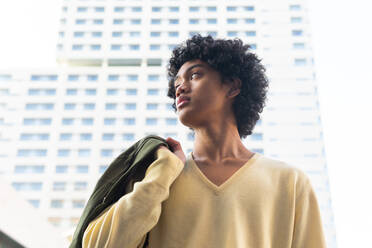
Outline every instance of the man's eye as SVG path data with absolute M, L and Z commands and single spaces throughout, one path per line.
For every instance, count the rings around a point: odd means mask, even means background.
M 193 75 L 199 75 L 199 73 L 195 72 L 193 73 L 192 73 L 191 77 L 193 77 Z

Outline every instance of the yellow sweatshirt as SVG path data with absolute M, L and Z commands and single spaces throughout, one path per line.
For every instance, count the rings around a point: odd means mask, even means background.
M 97 218 L 90 223 L 83 236 L 83 248 L 135 248 L 144 246 L 146 232 L 149 232 L 149 248 L 326 248 L 319 208 L 315 193 L 308 177 L 303 171 L 284 162 L 266 157 L 262 154 L 256 153 L 226 181 L 220 186 L 213 184 L 202 172 L 192 158 L 191 153 L 187 154 L 185 166 L 177 156 L 167 149 L 157 149 L 156 154 L 156 159 L 148 168 L 144 179 L 134 184 L 133 191 L 125 195 L 112 205 L 107 207 Z

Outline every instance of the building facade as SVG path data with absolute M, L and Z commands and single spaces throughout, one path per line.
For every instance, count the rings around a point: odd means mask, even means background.
M 167 90 L 166 66 L 172 50 L 176 45 L 195 34 L 210 35 L 216 38 L 232 39 L 236 37 L 251 45 L 251 51 L 257 54 L 265 65 L 270 83 L 267 105 L 252 134 L 242 141 L 248 149 L 273 158 L 288 162 L 302 169 L 309 175 L 318 196 L 328 247 L 337 247 L 324 146 L 307 6 L 305 0 L 262 1 L 227 0 L 223 1 L 209 0 L 80 0 L 76 1 L 66 0 L 62 2 L 58 43 L 56 43 L 58 67 L 52 68 L 0 70 L 0 149 L 1 175 L 7 177 L 15 189 L 36 208 L 47 213 L 49 221 L 66 233 L 71 233 L 78 221 L 83 208 L 98 179 L 113 159 L 137 140 L 148 134 L 170 137 L 180 141 L 186 153 L 192 151 L 193 135 L 189 129 L 181 124 L 171 106 L 173 101 L 166 96 Z

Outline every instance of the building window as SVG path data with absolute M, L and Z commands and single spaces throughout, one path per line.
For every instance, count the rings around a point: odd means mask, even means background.
M 147 89 L 147 95 L 159 95 L 159 89 Z
M 93 103 L 85 103 L 83 106 L 84 110 L 94 110 L 95 108 L 95 104 Z
M 100 50 L 101 49 L 101 45 L 97 44 L 92 45 L 90 46 L 91 50 L 94 50 L 92 51 L 96 50 Z
M 87 174 L 89 172 L 89 168 L 88 165 L 80 165 L 76 166 L 76 173 L 83 174 Z
M 85 126 L 89 126 L 93 125 L 94 120 L 92 119 L 94 118 L 83 118 L 81 124 Z
M 132 50 L 139 50 L 140 46 L 141 45 L 135 44 L 131 44 L 130 46 L 129 44 L 129 49 Z
M 160 34 L 162 33 L 158 32 L 151 32 L 150 35 L 152 37 L 160 37 Z
M 84 37 L 84 32 L 74 32 L 74 34 L 73 34 L 75 38 L 79 38 Z
M 246 11 L 254 11 L 254 6 L 245 6 L 244 9 Z
M 125 125 L 135 125 L 135 118 L 124 118 L 123 123 Z
M 293 43 L 293 49 L 304 49 L 305 48 L 305 44 L 303 43 Z
M 179 20 L 177 19 L 169 19 L 169 24 L 179 24 Z
M 123 33 L 122 32 L 114 31 L 116 32 L 112 32 L 112 37 L 122 37 Z
M 161 19 L 151 19 L 151 24 L 160 24 L 161 23 Z
M 171 6 L 170 8 L 169 6 L 169 11 L 172 12 L 179 12 L 179 7 Z
M 304 66 L 308 63 L 307 62 L 305 58 L 296 58 L 294 63 L 296 67 L 297 66 Z
M 79 79 L 79 75 L 68 75 L 68 81 L 77 81 Z
M 87 7 L 77 7 L 77 12 L 87 12 Z
M 92 140 L 92 134 L 88 133 L 84 133 L 80 134 L 80 140 L 83 141 L 88 141 Z
M 251 139 L 254 140 L 263 140 L 263 134 L 261 133 L 254 133 L 251 135 Z
M 92 37 L 97 38 L 102 37 L 102 32 L 92 32 Z
M 157 119 L 155 118 L 146 118 L 146 125 L 151 125 L 152 126 L 157 125 Z
M 102 134 L 102 140 L 106 141 L 110 141 L 114 140 L 114 134 L 112 133 L 106 133 Z
M 31 200 L 31 199 L 27 201 L 35 208 L 39 208 L 40 204 L 40 200 L 34 199 Z
M 102 23 L 104 22 L 103 19 L 94 19 L 93 22 L 93 24 L 98 25 L 104 24 Z
M 87 80 L 90 81 L 97 81 L 98 79 L 98 75 L 87 75 Z
M 302 21 L 302 17 L 291 17 L 291 23 L 301 23 Z
M 65 103 L 64 105 L 64 109 L 67 110 L 75 110 L 76 108 L 76 104 L 74 103 Z
M 58 157 L 68 157 L 70 154 L 70 150 L 68 149 L 59 149 L 58 152 Z
M 81 50 L 83 49 L 83 45 L 79 44 L 76 44 L 72 45 L 72 50 L 76 51 Z
M 125 92 L 126 90 L 126 95 L 137 95 L 137 89 L 126 89 Z
M 122 19 L 114 19 L 113 22 L 113 24 L 118 25 L 119 24 L 123 24 L 124 22 L 124 20 Z
M 128 110 L 136 110 L 136 103 L 126 103 L 125 105 L 125 109 Z
M 148 75 L 148 81 L 159 81 L 159 77 L 160 79 L 159 75 L 151 74 L 153 75 Z
M 74 185 L 74 190 L 77 191 L 83 191 L 87 189 L 87 184 L 88 186 L 87 182 L 75 182 Z
M 114 118 L 105 118 L 104 121 L 104 125 L 115 125 L 116 119 Z
M 235 18 L 228 18 L 227 20 L 227 24 L 237 24 L 237 19 Z
M 14 173 L 17 174 L 40 174 L 44 173 L 45 169 L 45 166 L 39 165 L 30 166 L 20 165 L 16 165 L 14 169 Z
M 233 6 L 227 6 L 226 9 L 228 12 L 235 12 L 237 9 L 237 7 Z
M 73 200 L 72 203 L 73 208 L 84 208 L 84 203 L 85 205 L 84 200 Z
M 114 10 L 114 12 L 124 12 L 124 7 L 115 7 Z
M 74 123 L 74 119 L 70 118 L 63 118 L 62 121 L 62 125 L 73 125 Z
M 117 104 L 113 103 L 106 103 L 105 105 L 105 109 L 108 110 L 116 110 Z
M 128 75 L 127 77 L 128 81 L 138 81 L 138 75 Z
M 130 37 L 140 37 L 140 34 L 142 34 L 138 31 L 131 31 L 129 34 Z
M 58 174 L 63 174 L 68 172 L 68 166 L 66 165 L 57 165 L 55 169 L 55 172 Z
M 296 11 L 301 10 L 301 6 L 299 5 L 290 5 L 289 8 L 291 11 Z
M 237 31 L 228 31 L 227 34 L 227 36 L 232 37 L 237 37 L 238 33 Z
M 158 108 L 158 104 L 156 104 L 148 103 L 147 106 L 147 110 L 157 110 Z
M 161 11 L 161 7 L 152 7 L 152 12 L 160 12 Z
M 96 89 L 85 89 L 85 95 L 96 95 Z
M 177 119 L 175 118 L 166 118 L 166 125 L 177 125 Z
M 123 45 L 117 44 L 112 44 L 111 46 L 111 50 L 121 50 L 122 46 Z
M 95 7 L 95 12 L 104 12 L 104 7 Z
M 190 8 L 189 6 L 189 12 L 198 12 L 200 8 L 195 6 L 191 6 Z
M 151 44 L 150 46 L 150 50 L 160 50 L 160 45 L 156 44 Z
M 246 31 L 246 36 L 247 36 L 251 37 L 256 36 L 256 31 Z
M 60 136 L 60 141 L 68 141 L 72 140 L 72 134 L 70 133 L 61 133 Z
M 217 7 L 213 6 L 208 6 L 207 9 L 208 12 L 216 12 L 217 11 Z
M 168 36 L 171 37 L 178 37 L 179 36 L 179 32 L 168 32 Z
M 217 19 L 213 18 L 214 19 L 207 19 L 207 23 L 210 24 L 217 24 Z
M 53 185 L 53 191 L 64 191 L 66 188 L 66 182 L 54 182 Z
M 133 133 L 127 133 L 123 134 L 123 140 L 126 141 L 133 141 L 134 139 L 135 138 Z
M 119 79 L 119 75 L 109 75 L 108 77 L 108 81 L 118 81 Z
M 90 155 L 90 149 L 79 149 L 78 152 L 78 156 L 81 157 L 89 157 Z
M 109 157 L 113 156 L 113 150 L 111 149 L 102 149 L 101 152 L 101 156 L 104 157 Z
M 301 30 L 292 30 L 292 36 L 302 36 L 303 35 L 303 31 Z
M 141 19 L 131 19 L 131 24 L 136 25 L 141 24 Z
M 76 19 L 75 22 L 75 24 L 80 25 L 82 25 L 86 23 L 86 20 L 84 19 Z
M 189 24 L 198 24 L 199 23 L 199 19 L 189 19 Z
M 52 200 L 51 203 L 50 207 L 53 208 L 63 208 L 63 200 Z
M 216 37 L 217 36 L 217 32 L 213 31 L 208 31 L 207 34 L 213 36 L 211 37 Z
M 66 89 L 66 95 L 77 95 L 77 89 Z
M 118 95 L 119 92 L 118 89 L 107 89 L 106 91 L 106 95 Z
M 142 12 L 142 7 L 139 7 L 135 6 L 137 7 L 132 7 L 132 12 Z
M 245 23 L 250 24 L 254 24 L 255 23 L 255 19 L 253 18 L 246 18 L 245 21 Z

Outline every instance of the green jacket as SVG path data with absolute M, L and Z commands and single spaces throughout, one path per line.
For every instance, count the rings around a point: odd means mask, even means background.
M 104 173 L 99 179 L 87 203 L 86 204 L 74 234 L 69 248 L 81 248 L 83 235 L 90 222 L 96 218 L 105 208 L 119 200 L 124 195 L 132 191 L 134 183 L 142 180 L 149 165 L 156 159 L 155 152 L 160 145 L 165 145 L 172 151 L 170 147 L 163 138 L 155 135 L 148 135 L 135 143 L 119 155 L 109 166 Z M 148 243 L 148 235 L 147 233 L 144 248 Z

